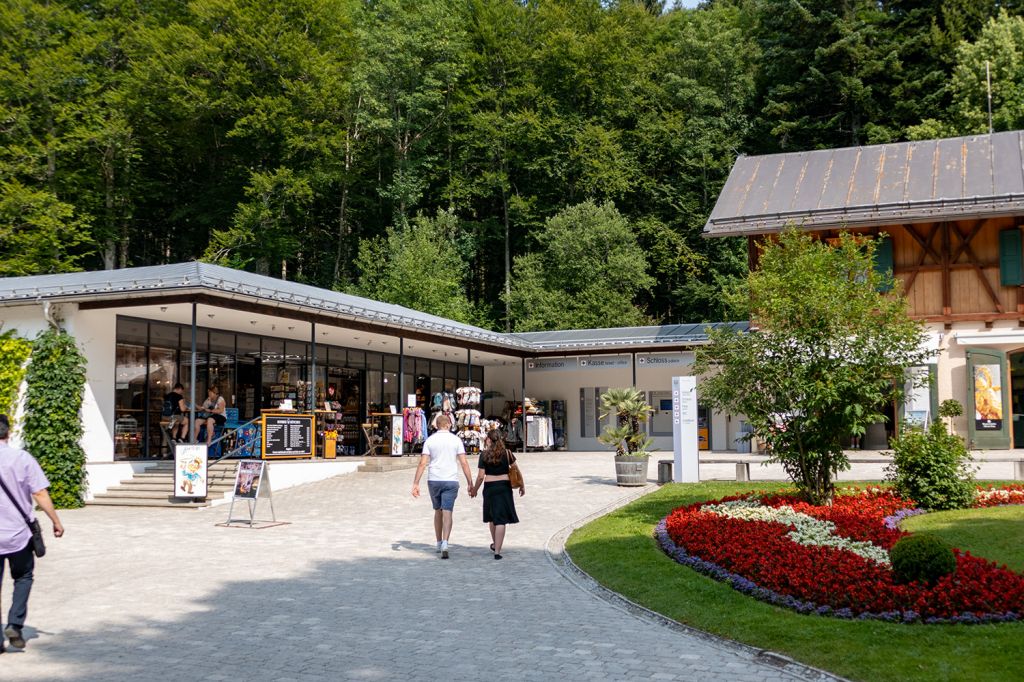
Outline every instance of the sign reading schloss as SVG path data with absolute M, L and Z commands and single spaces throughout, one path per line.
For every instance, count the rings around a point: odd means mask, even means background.
M 699 452 L 697 410 L 696 377 L 695 376 L 672 377 L 673 432 L 674 472 L 673 478 L 675 482 L 699 482 Z
M 673 354 L 637 354 L 637 364 L 638 368 L 682 367 L 692 365 L 695 360 L 695 355 L 692 351 Z

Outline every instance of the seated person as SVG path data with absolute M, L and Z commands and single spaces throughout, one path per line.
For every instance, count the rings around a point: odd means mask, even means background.
M 164 403 L 171 406 L 171 413 L 167 428 L 172 442 L 185 442 L 188 436 L 188 428 L 186 416 L 188 411 L 183 395 L 184 387 L 180 382 L 175 384 L 172 391 L 164 396 Z
M 227 421 L 225 416 L 226 402 L 220 394 L 218 386 L 211 386 L 208 390 L 208 397 L 201 407 L 202 412 L 197 414 L 194 437 L 197 441 L 201 427 L 205 424 L 206 428 L 206 442 L 209 446 L 214 438 L 215 424 L 222 427 Z

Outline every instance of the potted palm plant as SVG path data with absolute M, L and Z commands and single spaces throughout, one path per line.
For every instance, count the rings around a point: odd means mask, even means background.
M 600 418 L 615 417 L 615 424 L 607 427 L 598 438 L 601 443 L 612 446 L 615 450 L 616 479 L 618 486 L 646 486 L 651 444 L 654 440 L 641 431 L 641 423 L 646 422 L 653 410 L 644 398 L 643 393 L 633 388 L 616 388 L 607 390 L 601 397 L 602 413 Z

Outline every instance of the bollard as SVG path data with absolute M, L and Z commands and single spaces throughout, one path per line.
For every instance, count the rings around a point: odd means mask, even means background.
M 673 460 L 658 460 L 658 484 L 662 485 L 666 483 L 672 482 L 672 470 Z

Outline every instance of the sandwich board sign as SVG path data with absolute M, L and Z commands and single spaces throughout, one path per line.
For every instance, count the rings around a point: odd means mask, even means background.
M 208 458 L 208 446 L 204 443 L 193 443 L 191 444 L 176 444 L 174 455 L 175 460 L 174 475 L 174 497 L 183 498 L 203 499 L 207 497 L 207 486 L 208 474 L 207 470 Z
M 252 529 L 256 520 L 256 508 L 260 499 L 267 499 L 270 505 L 272 520 L 276 523 L 276 513 L 273 506 L 272 493 L 269 477 L 269 463 L 262 460 L 239 461 L 236 471 L 231 503 L 226 526 L 235 523 L 245 523 Z M 249 517 L 236 518 L 233 515 L 234 503 L 244 500 Z

